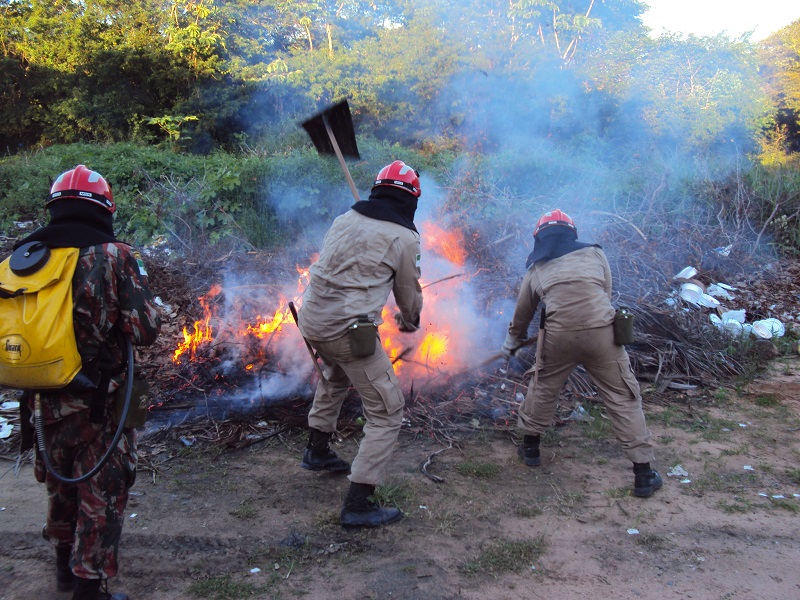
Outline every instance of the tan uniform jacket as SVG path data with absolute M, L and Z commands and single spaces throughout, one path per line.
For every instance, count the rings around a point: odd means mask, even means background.
M 541 300 L 546 304 L 546 329 L 554 331 L 574 331 L 606 326 L 613 322 L 614 309 L 611 303 L 612 279 L 609 264 L 602 250 L 596 247 L 589 247 L 574 251 L 555 259 L 538 263 L 529 269 L 523 279 L 517 301 L 514 315 L 509 326 L 509 334 L 520 342 L 527 337 L 528 328 Z
M 325 237 L 320 259 L 310 267 L 310 283 L 304 294 L 299 316 L 299 327 L 305 337 L 312 340 L 329 341 L 341 338 L 359 314 L 368 314 L 378 324 L 382 323 L 381 312 L 391 291 L 405 322 L 418 324 L 423 302 L 419 278 L 420 234 L 398 224 L 374 219 L 351 210 L 335 219 Z

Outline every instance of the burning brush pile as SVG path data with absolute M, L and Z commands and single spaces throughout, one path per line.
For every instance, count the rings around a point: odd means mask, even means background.
M 510 246 L 522 253 L 519 263 L 523 265 L 530 233 L 524 229 L 495 241 L 480 233 L 455 227 L 447 229 L 431 221 L 422 223 L 424 305 L 422 327 L 416 334 L 399 333 L 391 316 L 395 309 L 390 300 L 384 312 L 380 338 L 407 393 L 407 427 L 449 436 L 481 429 L 514 429 L 517 407 L 524 397 L 528 379 L 525 372 L 533 365 L 534 347 L 521 350 L 509 365 L 497 356 L 513 306 L 523 270 L 506 267 Z M 158 352 L 171 358 L 158 366 L 156 355 L 151 353 L 157 400 L 150 426 L 159 429 L 202 416 L 218 421 L 251 420 L 254 414 L 286 426 L 304 426 L 316 382 L 316 372 L 289 309 L 289 301 L 299 306 L 313 256 L 278 265 L 271 256 L 248 255 L 225 260 L 214 276 L 217 281 L 197 296 L 198 317 L 180 325 L 180 311 L 167 306 L 174 316 L 161 339 L 175 344 Z M 622 228 L 610 227 L 599 241 L 606 249 L 615 274 L 616 305 L 627 305 L 635 313 L 636 342 L 627 348 L 649 401 L 667 401 L 673 394 L 715 386 L 751 370 L 754 363 L 775 353 L 775 347 L 727 337 L 709 321 L 710 310 L 683 302 L 677 292 L 680 281 L 675 279 L 679 263 L 668 261 L 646 241 Z M 739 291 L 736 308 L 745 308 L 752 313 L 797 317 L 800 298 L 794 288 L 785 295 L 795 303 L 776 304 L 772 291 L 797 285 L 797 266 L 788 266 L 784 272 L 757 267 L 748 271 L 740 258 L 728 264 L 720 258 L 696 277 L 720 281 L 724 274 Z M 561 396 L 562 416 L 572 415 L 576 407 L 599 401 L 589 376 L 578 368 L 570 378 Z M 360 409 L 355 392 L 343 411 L 341 428 L 358 427 Z M 169 273 L 156 265 L 153 282 L 169 278 Z
M 288 304 L 302 305 L 301 297 L 308 280 L 308 267 L 317 257 L 302 257 L 293 264 L 276 265 L 270 257 L 253 255 L 232 259 L 217 273 L 218 280 L 196 299 L 201 315 L 180 326 L 174 338 L 168 333 L 180 316 L 173 304 L 164 304 L 165 311 L 174 316 L 163 332 L 161 340 L 172 337 L 175 346 L 169 349 L 170 361 L 154 369 L 158 403 L 153 409 L 151 423 L 158 427 L 177 419 L 169 414 L 178 414 L 181 422 L 203 414 L 220 420 L 264 410 L 272 417 L 293 425 L 303 424 L 314 392 L 316 372 Z M 459 230 L 445 230 L 431 221 L 421 226 L 425 256 L 422 281 L 424 304 L 421 330 L 412 334 L 399 332 L 392 316 L 396 309 L 391 298 L 383 313 L 379 336 L 412 405 L 421 401 L 422 394 L 446 395 L 461 382 L 475 377 L 474 367 L 498 350 L 504 335 L 502 311 L 494 306 L 498 300 L 508 303 L 508 294 L 494 292 L 478 307 L 475 285 L 481 270 L 470 266 L 464 236 Z M 177 276 L 156 265 L 152 275 L 153 282 Z M 144 350 L 153 366 L 166 349 Z M 353 419 L 357 419 L 358 402 L 352 402 L 351 410 Z

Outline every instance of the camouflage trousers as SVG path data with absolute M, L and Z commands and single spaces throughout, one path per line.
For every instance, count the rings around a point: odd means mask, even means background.
M 129 489 L 134 483 L 136 472 L 136 449 L 135 430 L 127 429 L 123 434 L 109 460 L 97 474 L 88 480 L 77 484 L 64 484 L 47 472 L 37 449 L 35 476 L 38 481 L 46 484 L 49 500 L 47 519 L 43 532 L 44 537 L 57 546 L 71 545 L 73 549 L 70 564 L 74 575 L 86 579 L 103 579 L 115 576 L 118 569 L 118 550 Z M 83 410 L 44 426 L 45 443 L 51 464 L 58 473 L 69 478 L 76 478 L 92 469 L 105 452 L 113 438 L 116 426 L 109 420 L 102 426 L 89 421 L 89 410 Z
M 323 371 L 328 381 L 327 387 L 320 382 L 317 387 L 312 407 L 307 418 L 309 426 L 324 432 L 334 432 L 341 409 L 351 385 L 356 389 L 361 397 L 363 412 L 366 422 L 363 428 L 364 436 L 360 443 L 358 452 L 352 463 L 349 479 L 353 482 L 374 485 L 381 485 L 388 464 L 395 448 L 401 426 L 405 402 L 399 382 L 396 377 L 390 360 L 379 342 L 373 355 L 366 357 L 354 357 L 350 349 L 349 336 L 345 336 L 333 341 L 310 341 L 323 361 Z

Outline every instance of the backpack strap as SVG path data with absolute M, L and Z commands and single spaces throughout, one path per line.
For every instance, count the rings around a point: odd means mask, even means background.
M 18 289 L 14 292 L 9 292 L 4 289 L 0 286 L 0 298 L 5 299 L 10 299 L 14 298 L 23 294 L 27 291 L 27 288 L 22 288 Z

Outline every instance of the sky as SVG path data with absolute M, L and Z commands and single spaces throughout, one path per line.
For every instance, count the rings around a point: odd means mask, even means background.
M 642 15 L 643 24 L 652 29 L 652 34 L 656 36 L 666 32 L 711 36 L 724 32 L 733 38 L 754 29 L 749 41 L 757 42 L 800 18 L 800 0 L 642 0 L 651 8 Z

